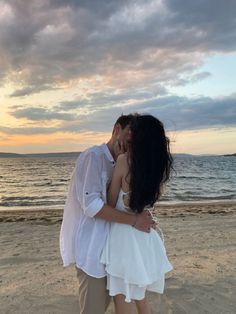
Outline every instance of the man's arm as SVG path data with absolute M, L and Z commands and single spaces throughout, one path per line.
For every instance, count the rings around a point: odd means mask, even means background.
M 102 193 L 101 178 L 101 174 L 99 169 L 101 168 L 100 161 L 94 153 L 89 153 L 84 160 L 80 162 L 77 171 L 77 175 L 75 179 L 76 185 L 76 192 L 78 199 L 84 210 L 84 214 L 88 216 L 106 220 L 111 222 L 115 222 L 120 223 L 131 225 L 140 230 L 148 233 L 151 226 L 152 228 L 153 224 L 152 218 L 148 212 L 136 215 L 134 214 L 130 214 L 116 210 L 116 209 L 104 203 L 101 197 Z
M 150 232 L 150 227 L 154 227 L 155 223 L 152 218 L 149 212 L 147 211 L 143 211 L 142 213 L 138 214 L 131 214 L 123 212 L 120 211 L 106 204 L 102 207 L 102 209 L 93 217 L 106 220 L 110 222 L 115 222 L 123 224 L 127 224 L 132 226 L 141 231 L 146 232 Z
M 121 154 L 117 159 L 116 165 L 113 172 L 111 183 L 108 190 L 107 197 L 107 204 L 103 206 L 101 210 L 95 215 L 96 218 L 100 218 L 105 220 L 119 223 L 132 225 L 132 226 L 137 228 L 142 231 L 146 232 L 150 232 L 150 222 L 152 225 L 152 217 L 147 213 L 142 214 L 141 216 L 134 213 L 127 213 L 116 210 L 114 207 L 117 202 L 117 199 L 121 188 L 122 182 L 122 178 L 125 172 L 125 165 L 126 158 L 124 154 Z

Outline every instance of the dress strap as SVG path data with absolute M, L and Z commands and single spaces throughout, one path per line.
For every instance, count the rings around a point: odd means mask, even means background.
M 131 193 L 131 191 L 125 192 L 124 192 L 122 188 L 121 191 L 123 195 L 127 195 Z

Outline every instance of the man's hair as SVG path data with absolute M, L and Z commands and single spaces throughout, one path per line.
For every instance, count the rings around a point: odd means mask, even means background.
M 115 126 L 116 124 L 120 124 L 122 129 L 123 129 L 133 121 L 133 120 L 137 115 L 138 114 L 134 114 L 124 115 L 122 114 L 116 121 L 114 125 Z

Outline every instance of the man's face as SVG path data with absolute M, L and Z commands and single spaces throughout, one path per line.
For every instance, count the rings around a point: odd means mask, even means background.
M 130 127 L 128 124 L 123 130 L 119 124 L 118 126 L 120 127 L 116 130 L 118 131 L 117 134 L 117 139 L 120 143 L 123 142 L 125 150 L 126 151 L 128 147 L 128 143 L 130 142 L 131 138 L 131 132 Z

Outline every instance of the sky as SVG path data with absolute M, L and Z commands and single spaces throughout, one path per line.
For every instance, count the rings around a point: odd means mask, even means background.
M 195 1 L 177 0 L 134 1 L 130 0 L 30 0 L 12 0 L 0 1 L 0 152 L 28 153 L 81 151 L 92 145 L 109 141 L 114 122 L 121 115 L 135 112 L 152 114 L 163 122 L 174 153 L 207 154 L 223 154 L 236 153 L 236 0 L 199 0 Z

